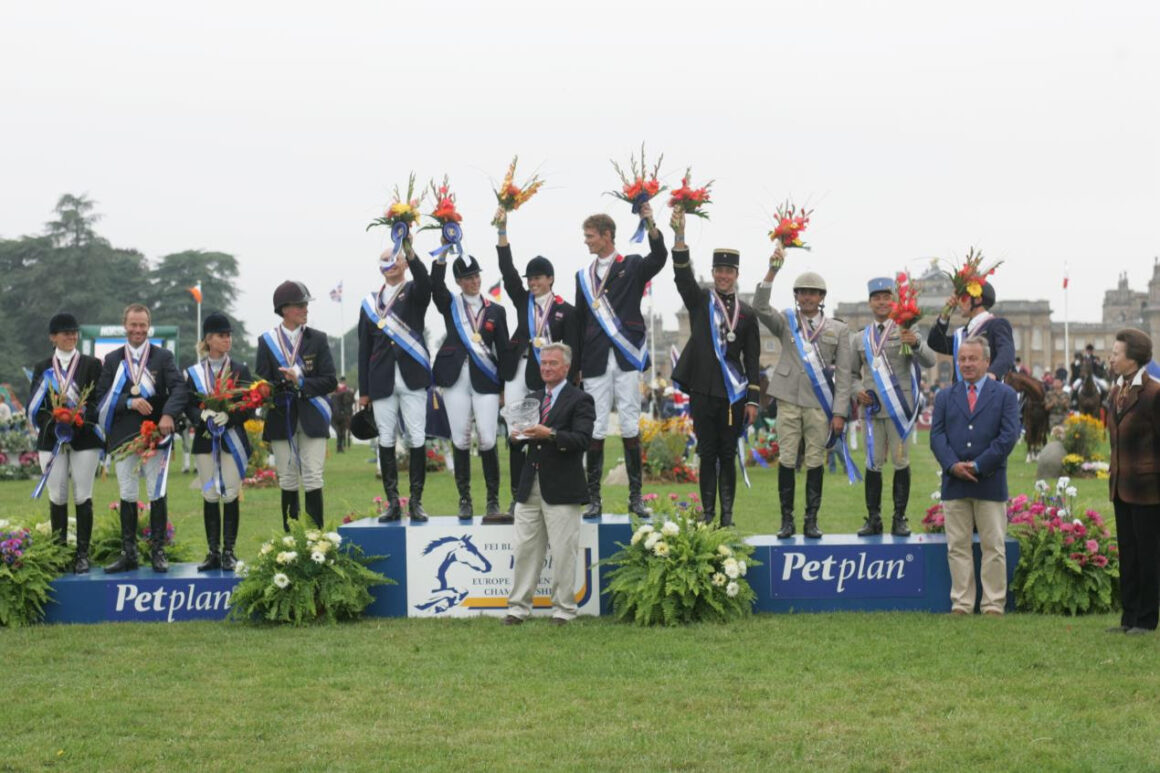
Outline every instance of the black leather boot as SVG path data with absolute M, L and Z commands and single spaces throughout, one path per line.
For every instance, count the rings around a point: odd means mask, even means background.
M 780 539 L 787 539 L 795 535 L 794 507 L 796 480 L 796 473 L 794 468 L 778 464 L 778 484 L 781 513 L 781 527 L 776 536 Z
M 198 572 L 214 570 L 221 568 L 220 540 L 221 524 L 221 517 L 219 503 L 215 502 L 203 501 L 203 518 L 207 540 L 208 553 L 205 559 L 197 568 Z
M 736 487 L 736 459 L 733 455 L 721 460 L 718 475 L 718 485 L 720 497 L 720 523 L 722 527 L 731 527 L 733 523 L 733 509 Z
M 703 519 L 705 523 L 712 523 L 716 516 L 716 502 L 718 482 L 717 477 L 717 460 L 702 458 L 699 469 L 699 487 L 703 510 Z
M 642 481 L 643 477 L 642 462 L 642 455 L 639 437 L 622 438 L 629 488 L 628 513 L 642 519 L 649 519 L 652 513 L 642 502 Z
M 817 539 L 823 536 L 817 526 L 817 519 L 822 497 L 822 491 L 824 476 L 824 467 L 807 468 L 806 479 L 806 510 L 803 528 L 803 536 L 812 539 Z
M 601 484 L 604 466 L 604 439 L 593 439 L 586 454 L 586 473 L 589 503 L 583 514 L 583 518 L 594 519 L 600 518 L 603 513 L 601 495 Z
M 471 478 L 470 461 L 470 451 L 457 448 L 453 448 L 454 474 L 459 500 L 457 516 L 460 520 L 471 520 L 474 515 L 470 488 Z
M 305 492 L 305 510 L 318 529 L 322 529 L 324 524 L 324 514 L 323 493 L 321 488 Z
M 510 518 L 507 513 L 500 511 L 499 498 L 500 476 L 498 456 L 498 449 L 494 447 L 485 451 L 481 451 L 481 458 L 487 494 L 486 513 L 481 522 L 489 524 L 513 523 L 514 519 Z
M 908 467 L 901 469 L 895 469 L 893 479 L 892 492 L 894 507 L 891 534 L 895 536 L 905 537 L 911 535 L 906 514 L 910 493 L 911 475 Z
M 93 508 L 91 499 L 76 505 L 77 532 L 76 553 L 74 565 L 74 574 L 87 574 L 91 567 L 89 555 L 93 525 Z
M 426 471 L 426 450 L 425 446 L 409 449 L 409 461 L 408 468 L 410 493 L 408 507 L 408 516 L 412 522 L 426 522 L 428 517 L 422 505 L 422 496 L 425 485 Z
M 868 514 L 864 525 L 856 534 L 861 537 L 873 536 L 882 534 L 883 526 L 881 517 L 882 477 L 881 471 L 866 469 L 864 480 L 864 488 L 865 502 Z
M 514 512 L 517 494 L 525 457 L 525 444 L 512 442 L 509 446 L 509 469 L 510 481 L 511 503 L 507 514 L 512 520 L 507 522 L 514 522 Z
M 379 447 L 379 462 L 384 492 L 386 496 L 388 505 L 385 513 L 376 520 L 381 523 L 401 520 L 402 513 L 398 491 L 398 462 L 394 447 L 387 448 Z
M 165 541 L 168 522 L 167 507 L 167 500 L 163 498 L 150 502 L 150 558 L 153 571 L 159 573 L 167 573 L 169 565 L 164 550 Z
M 289 533 L 289 520 L 298 520 L 300 507 L 298 489 L 291 490 L 281 489 L 281 508 L 284 531 Z
M 138 506 L 136 502 L 121 500 L 119 513 L 121 532 L 122 551 L 119 557 L 112 563 L 103 568 L 106 573 L 117 573 L 136 569 L 139 567 L 137 542 Z
M 223 548 L 221 558 L 221 569 L 228 571 L 235 571 L 237 560 L 235 553 L 235 548 L 240 522 L 240 515 L 239 500 L 234 500 L 222 504 L 223 524 Z
M 50 502 L 50 522 L 52 533 L 53 541 L 60 545 L 67 545 L 68 513 L 68 507 L 67 502 L 64 504 L 54 504 Z

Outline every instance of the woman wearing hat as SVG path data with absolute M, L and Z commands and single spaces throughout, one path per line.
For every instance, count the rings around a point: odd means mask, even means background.
M 63 545 L 67 540 L 69 483 L 71 479 L 77 521 L 75 573 L 84 574 L 90 570 L 89 551 L 93 523 L 92 492 L 94 478 L 104 444 L 97 430 L 97 402 L 96 385 L 101 373 L 101 361 L 77 351 L 79 325 L 71 313 L 58 313 L 49 322 L 49 336 L 55 350 L 51 356 L 35 365 L 28 411 L 40 430 L 37 444 L 41 468 L 48 470 L 44 487 L 48 492 L 50 504 L 50 520 L 55 539 Z M 54 416 L 53 393 L 63 396 L 64 405 L 75 409 L 87 389 L 83 410 L 84 423 L 58 429 Z
M 274 311 L 282 318 L 282 322 L 260 336 L 255 370 L 258 376 L 270 382 L 275 392 L 274 405 L 267 414 L 262 437 L 272 445 L 282 497 L 281 508 L 284 528 L 289 531 L 288 520 L 299 518 L 299 487 L 305 490 L 305 509 L 316 525 L 322 527 L 324 518 L 322 493 L 324 464 L 332 414 L 328 396 L 337 386 L 336 369 L 325 333 L 306 326 L 309 303 L 312 299 L 303 283 L 289 280 L 277 286 L 273 296 Z
M 1110 467 L 1109 472 L 1110 499 L 1113 503 L 1119 548 L 1122 609 L 1121 625 L 1108 630 L 1130 634 L 1146 634 L 1156 630 L 1160 616 L 1160 471 L 1157 467 L 1160 445 L 1160 383 L 1148 374 L 1147 365 L 1152 361 L 1152 340 L 1140 330 L 1128 328 L 1116 332 L 1110 359 L 1111 370 L 1117 378 L 1109 398 Z
M 486 516 L 492 521 L 501 515 L 499 504 L 499 466 L 496 439 L 501 386 L 500 353 L 507 354 L 509 340 L 504 307 L 489 301 L 480 294 L 480 266 L 472 255 L 457 257 L 453 265 L 453 275 L 462 292 L 453 297 L 445 285 L 446 263 L 441 259 L 435 262 L 431 274 L 433 301 L 445 320 L 447 335 L 436 357 L 433 369 L 434 383 L 443 388 L 454 449 L 454 473 L 459 496 L 458 518 L 468 520 L 474 516 L 470 488 L 470 451 L 471 423 L 474 416 L 487 492 Z
M 209 552 L 197 571 L 217 569 L 233 570 L 236 565 L 235 547 L 239 524 L 239 495 L 251 449 L 243 424 L 254 414 L 252 410 L 225 413 L 204 408 L 200 400 L 190 398 L 186 413 L 194 429 L 192 452 L 200 482 L 203 499 L 203 516 Z M 214 393 L 231 382 L 234 387 L 247 386 L 252 380 L 248 366 L 231 361 L 232 331 L 230 320 L 221 312 L 213 312 L 204 319 L 201 338 L 196 347 L 200 361 L 186 369 L 187 385 L 190 395 Z

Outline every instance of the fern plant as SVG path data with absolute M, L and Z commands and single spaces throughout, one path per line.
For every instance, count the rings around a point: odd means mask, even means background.
M 30 528 L 13 524 L 6 520 L 0 520 L 0 626 L 19 627 L 36 623 L 43 619 L 46 605 L 51 601 L 51 583 L 64 572 L 71 558 L 71 550 L 52 540 L 50 523 L 44 522 Z

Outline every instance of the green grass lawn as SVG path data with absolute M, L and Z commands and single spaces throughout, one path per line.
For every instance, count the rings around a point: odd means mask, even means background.
M 585 619 L 561 630 L 538 621 L 510 629 L 493 620 L 375 620 L 329 628 L 302 630 L 213 623 L 50 626 L 0 631 L 0 659 L 6 671 L 5 740 L 0 770 L 347 769 L 533 770 L 774 769 L 1160 769 L 1158 639 L 1105 635 L 1115 616 L 1068 618 L 1015 614 L 998 620 L 912 613 L 759 615 L 735 625 L 640 630 L 603 619 Z M 369 513 L 380 489 L 364 446 L 327 462 L 327 507 L 330 518 Z M 752 470 L 754 488 L 740 494 L 735 516 L 746 533 L 769 533 L 777 526 L 775 470 Z M 839 474 L 827 476 L 820 526 L 830 533 L 853 532 L 863 519 L 862 493 Z M 245 492 L 240 551 L 247 560 L 279 525 L 276 490 Z M 171 480 L 171 513 L 181 538 L 203 547 L 197 494 L 179 474 Z M 915 478 L 910 520 L 916 526 L 938 479 L 923 437 L 913 454 Z M 30 482 L 0 483 L 0 516 L 47 511 L 47 503 L 29 503 Z M 432 514 L 449 514 L 456 498 L 450 474 L 432 476 L 425 503 Z M 1080 503 L 1108 514 L 1106 481 L 1080 480 Z M 1030 492 L 1035 472 L 1018 449 L 1012 458 L 1012 493 Z M 113 481 L 97 481 L 98 510 L 116 498 Z M 482 482 L 478 459 L 473 461 L 477 510 L 482 510 Z M 625 488 L 611 488 L 604 500 L 622 510 Z M 692 485 L 649 489 L 691 491 Z

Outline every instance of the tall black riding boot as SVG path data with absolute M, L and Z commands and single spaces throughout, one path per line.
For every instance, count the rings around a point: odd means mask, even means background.
M 221 568 L 220 540 L 221 524 L 220 506 L 218 502 L 203 501 L 203 518 L 207 540 L 208 552 L 205 560 L 197 566 L 197 571 L 207 571 Z
M 50 502 L 50 523 L 52 531 L 53 541 L 60 545 L 67 545 L 68 513 L 68 507 L 67 502 L 64 504 L 54 504 Z
M 817 518 L 821 503 L 824 474 L 824 467 L 807 468 L 806 479 L 806 509 L 803 530 L 803 535 L 814 540 L 823 536 L 817 526 Z
M 482 522 L 486 524 L 512 523 L 515 519 L 500 510 L 499 500 L 500 474 L 497 447 L 493 448 L 480 452 L 487 494 L 486 512 Z
M 150 504 L 150 558 L 152 567 L 155 572 L 164 573 L 168 571 L 168 563 L 164 549 L 168 523 L 167 500 L 163 498 L 154 500 Z
M 641 444 L 640 446 L 640 437 L 622 438 L 629 487 L 628 510 L 630 515 L 634 515 L 645 520 L 651 516 L 651 512 L 642 502 L 642 487 L 643 477 Z
M 322 529 L 324 525 L 324 515 L 323 494 L 322 489 L 316 489 L 305 492 L 305 510 L 318 529 Z
M 718 475 L 718 485 L 720 496 L 720 511 L 721 515 L 720 522 L 722 527 L 729 527 L 733 525 L 733 507 L 736 489 L 737 461 L 735 456 L 730 456 L 721 460 Z
M 881 517 L 882 479 L 881 471 L 867 469 L 865 473 L 864 484 L 865 504 L 868 512 L 864 526 L 856 533 L 860 537 L 873 536 L 882 534 L 883 526 Z
M 911 477 L 909 467 L 894 470 L 892 491 L 894 507 L 891 535 L 904 537 L 911 535 L 906 514 L 910 493 Z
M 460 449 L 455 447 L 453 456 L 455 481 L 459 497 L 457 517 L 462 520 L 470 520 L 474 516 L 470 487 L 471 483 L 470 456 L 470 451 L 466 449 Z
M 139 565 L 137 544 L 138 506 L 137 502 L 131 502 L 121 499 L 119 515 L 120 519 L 122 550 L 120 555 L 115 561 L 104 568 L 106 573 L 115 573 L 137 569 Z
M 776 536 L 780 539 L 787 539 L 793 536 L 795 532 L 794 513 L 795 490 L 796 484 L 796 473 L 794 468 L 778 464 L 778 485 L 781 515 L 781 527 Z
M 222 504 L 223 526 L 223 548 L 221 558 L 221 569 L 228 571 L 235 571 L 237 560 L 235 553 L 235 548 L 240 521 L 240 511 L 238 498 Z
M 428 517 L 422 505 L 422 497 L 425 485 L 426 473 L 426 446 L 409 449 L 409 462 L 408 466 L 409 480 L 409 493 L 408 516 L 412 522 L 426 522 Z
M 74 570 L 75 574 L 85 574 L 89 572 L 91 566 L 89 556 L 93 523 L 93 509 L 92 500 L 90 499 L 76 505 L 77 532 L 76 552 Z
M 284 531 L 289 533 L 289 520 L 298 520 L 300 507 L 299 494 L 297 489 L 291 490 L 281 489 L 281 509 Z
M 600 518 L 603 512 L 601 496 L 601 484 L 604 466 L 604 439 L 593 439 L 586 454 L 586 471 L 588 495 L 589 500 L 588 505 L 583 514 L 583 518 Z
M 717 458 L 707 459 L 702 457 L 699 468 L 699 486 L 703 509 L 703 519 L 705 523 L 712 523 L 716 516 L 716 501 L 718 481 L 717 476 Z
M 379 464 L 384 492 L 386 496 L 388 505 L 385 513 L 378 517 L 378 522 L 388 522 L 400 520 L 402 514 L 398 491 L 398 462 L 394 446 L 387 448 L 380 447 L 379 456 Z
M 525 443 L 509 443 L 509 469 L 510 481 L 511 503 L 508 511 L 508 515 L 513 517 L 514 523 L 514 512 L 517 494 L 525 457 Z

